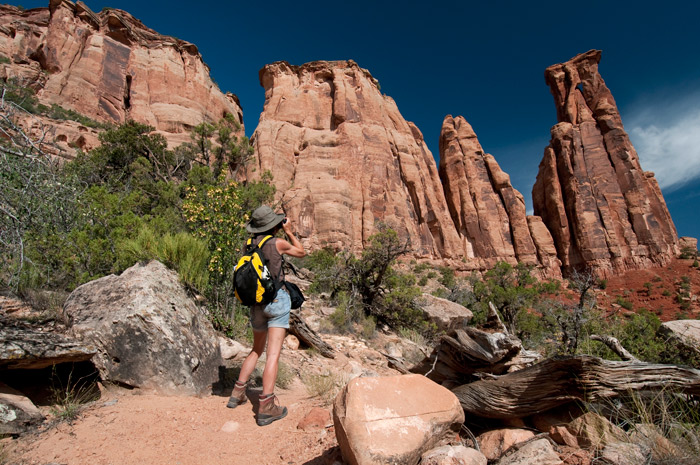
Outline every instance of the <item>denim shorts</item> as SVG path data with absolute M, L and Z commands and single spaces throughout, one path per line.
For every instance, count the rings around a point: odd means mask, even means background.
M 282 288 L 278 290 L 274 300 L 266 306 L 258 305 L 250 307 L 250 317 L 251 325 L 254 331 L 264 331 L 272 327 L 289 329 L 289 321 L 291 306 L 291 300 L 285 288 Z

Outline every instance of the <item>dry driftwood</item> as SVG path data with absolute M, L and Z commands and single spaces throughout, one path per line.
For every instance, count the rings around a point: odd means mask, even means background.
M 480 417 L 504 419 L 525 417 L 576 400 L 594 401 L 614 397 L 634 391 L 653 391 L 665 389 L 696 396 L 700 395 L 700 370 L 670 365 L 652 364 L 630 361 L 609 361 L 590 356 L 575 356 L 549 359 L 525 369 L 504 375 L 496 379 L 481 380 L 453 389 L 466 413 Z
M 335 356 L 334 350 L 331 346 L 321 339 L 316 332 L 312 330 L 296 312 L 292 311 L 290 314 L 290 325 L 289 332 L 297 337 L 301 342 L 310 347 L 314 347 L 316 349 L 326 358 L 334 358 Z
M 518 338 L 501 332 L 495 333 L 490 333 L 471 327 L 467 327 L 463 329 L 454 330 L 448 335 L 443 336 L 432 354 L 410 370 L 411 372 L 424 374 L 434 381 L 441 383 L 449 381 L 461 384 L 472 380 L 475 373 L 483 373 L 500 374 L 506 372 L 508 368 L 508 362 L 512 361 L 521 351 L 522 346 Z
M 589 339 L 602 342 L 618 355 L 622 360 L 627 361 L 640 361 L 635 357 L 623 347 L 621 343 L 615 338 L 611 336 L 604 336 L 592 334 Z

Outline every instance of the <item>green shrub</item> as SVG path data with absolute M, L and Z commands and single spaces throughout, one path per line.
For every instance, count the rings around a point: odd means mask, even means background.
M 662 292 L 662 295 L 665 296 L 670 296 L 671 294 L 671 293 L 668 289 L 664 289 Z
M 441 276 L 438 281 L 444 286 L 448 289 L 453 289 L 456 285 L 456 279 L 454 270 L 448 267 L 440 267 L 439 270 Z
M 158 260 L 173 270 L 177 271 L 183 282 L 202 293 L 206 290 L 209 279 L 208 265 L 209 261 L 209 250 L 204 242 L 195 238 L 187 233 L 167 234 L 159 237 L 149 226 L 144 226 L 135 239 L 126 241 L 125 246 L 126 252 L 132 254 L 132 261 L 147 261 L 153 259 Z
M 11 63 L 11 60 L 7 57 L 3 55 L 0 55 L 0 64 L 7 64 Z
M 418 285 L 422 287 L 426 286 L 428 284 L 428 280 L 427 276 L 422 276 L 418 282 Z
M 693 259 L 697 257 L 698 256 L 698 252 L 696 248 L 690 247 L 683 247 L 681 250 L 680 258 L 683 259 Z
M 629 310 L 633 310 L 634 306 L 631 302 L 625 299 L 621 296 L 618 296 L 615 301 L 615 303 L 619 305 L 623 308 Z
M 415 266 L 413 270 L 416 274 L 420 274 L 426 271 L 431 268 L 430 264 L 426 263 L 420 263 Z

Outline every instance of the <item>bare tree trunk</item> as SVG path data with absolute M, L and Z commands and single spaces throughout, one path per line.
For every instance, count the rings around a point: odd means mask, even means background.
M 460 386 L 453 389 L 466 413 L 480 417 L 504 419 L 525 417 L 575 400 L 594 401 L 614 397 L 634 391 L 652 391 L 667 390 L 695 396 L 700 395 L 700 370 L 671 365 L 649 364 L 636 361 L 609 361 L 590 356 L 574 356 L 549 359 L 525 369 L 504 375 L 496 379 L 482 380 Z
M 316 349 L 326 358 L 334 358 L 335 356 L 334 349 L 319 337 L 317 333 L 311 329 L 301 317 L 296 312 L 292 311 L 290 314 L 290 325 L 289 332 L 297 337 L 302 342 L 310 347 L 314 347 Z

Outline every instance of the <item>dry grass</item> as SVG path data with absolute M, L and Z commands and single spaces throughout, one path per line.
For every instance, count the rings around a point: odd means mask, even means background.
M 325 406 L 331 404 L 340 391 L 348 383 L 348 376 L 344 373 L 328 371 L 320 374 L 310 374 L 302 377 L 302 380 L 306 387 L 307 391 L 312 397 L 316 397 L 322 400 Z

